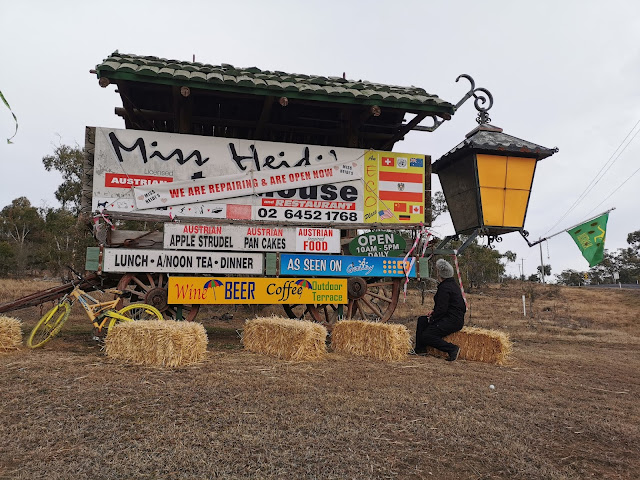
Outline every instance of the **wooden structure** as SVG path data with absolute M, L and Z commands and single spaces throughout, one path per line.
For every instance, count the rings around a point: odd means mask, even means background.
M 116 51 L 95 68 L 100 86 L 105 87 L 115 83 L 123 105 L 115 109 L 115 113 L 123 118 L 127 129 L 132 129 L 296 143 L 389 150 L 412 129 L 426 130 L 430 127 L 418 127 L 419 123 L 431 116 L 434 125 L 451 118 L 455 106 L 420 88 L 385 85 L 359 80 L 347 80 L 345 75 L 336 77 L 290 74 L 278 71 L 264 71 L 257 68 L 237 68 L 231 65 L 214 65 L 121 54 Z M 404 124 L 407 114 L 416 116 Z
M 115 108 L 115 113 L 123 119 L 127 129 L 267 141 L 370 149 L 390 151 L 410 130 L 432 131 L 455 112 L 455 106 L 420 88 L 386 85 L 360 80 L 348 80 L 345 75 L 334 77 L 294 74 L 250 68 L 237 68 L 228 64 L 215 65 L 122 54 L 116 51 L 91 71 L 97 75 L 99 85 L 104 88 L 114 85 L 123 105 Z M 399 279 L 356 278 L 350 280 L 347 317 L 365 317 L 369 314 L 384 322 L 391 317 L 399 295 Z M 150 272 L 145 274 L 126 274 L 119 279 L 119 288 L 129 292 L 131 300 L 149 303 L 171 316 L 182 313 L 166 303 L 167 274 Z M 116 236 L 97 231 L 100 242 L 108 245 L 143 248 L 157 242 L 157 234 L 140 232 L 136 235 Z M 299 307 L 287 306 L 287 314 L 296 317 L 307 316 L 329 325 L 337 318 L 337 307 L 328 305 L 308 305 Z M 91 195 L 89 177 L 84 188 L 84 211 L 89 214 Z M 426 191 L 430 192 L 431 158 L 427 156 L 425 168 Z M 430 226 L 430 193 L 425 196 L 424 221 Z M 187 319 L 195 318 L 197 306 L 186 305 L 184 309 Z M 124 214 L 110 216 L 115 220 L 132 218 Z M 424 120 L 430 118 L 431 127 L 418 125 Z M 354 231 L 342 230 L 345 237 L 354 236 Z M 92 139 L 88 138 L 89 156 Z

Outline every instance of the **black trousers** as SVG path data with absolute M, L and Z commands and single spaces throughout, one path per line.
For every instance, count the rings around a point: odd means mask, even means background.
M 420 316 L 417 323 L 415 351 L 419 353 L 424 351 L 428 345 L 446 353 L 451 353 L 455 350 L 457 346 L 444 340 L 443 337 L 455 332 L 461 330 L 463 326 L 463 322 L 453 320 L 446 318 L 436 323 L 429 323 L 429 316 Z

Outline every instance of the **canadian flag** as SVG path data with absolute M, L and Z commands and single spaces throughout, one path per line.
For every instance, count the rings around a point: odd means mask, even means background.
M 412 205 L 411 208 L 411 213 L 414 214 L 422 214 L 423 212 L 423 206 L 419 205 Z

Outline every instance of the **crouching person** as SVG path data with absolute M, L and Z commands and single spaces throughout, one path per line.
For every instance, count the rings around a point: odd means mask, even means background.
M 458 283 L 453 279 L 454 271 L 450 263 L 443 259 L 439 259 L 436 263 L 436 270 L 438 285 L 434 300 L 435 304 L 432 312 L 425 316 L 420 316 L 417 323 L 416 340 L 415 350 L 416 354 L 424 354 L 428 345 L 448 354 L 448 361 L 455 361 L 459 354 L 460 348 L 456 345 L 445 341 L 443 337 L 462 329 L 464 324 L 464 316 L 466 312 L 466 306 Z

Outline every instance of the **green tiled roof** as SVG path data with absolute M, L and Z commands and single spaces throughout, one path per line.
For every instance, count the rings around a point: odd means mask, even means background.
M 164 59 L 158 57 L 123 54 L 116 51 L 96 67 L 98 78 L 106 77 L 113 81 L 122 80 L 184 86 L 195 88 L 259 95 L 273 95 L 328 102 L 370 105 L 376 105 L 414 111 L 454 114 L 454 106 L 419 87 L 405 87 L 368 82 L 348 80 L 341 77 L 329 77 L 260 70 L 256 67 L 240 68 L 227 64 L 215 65 Z

